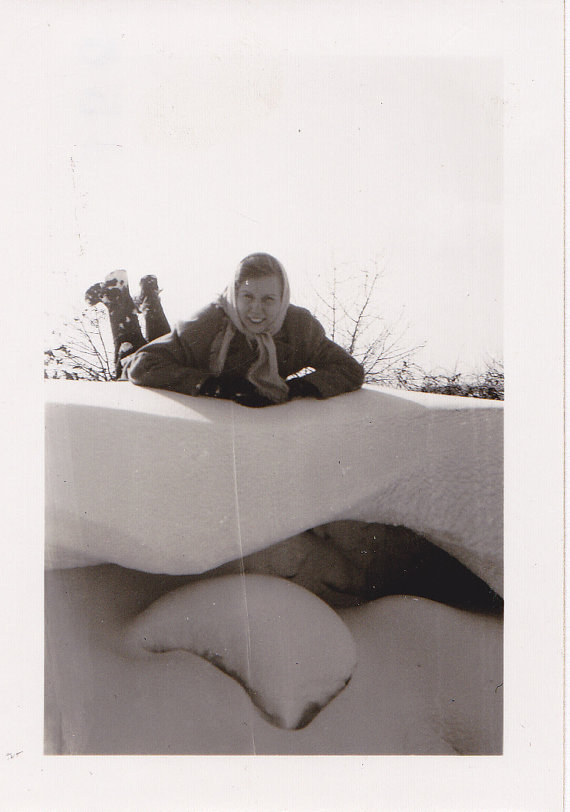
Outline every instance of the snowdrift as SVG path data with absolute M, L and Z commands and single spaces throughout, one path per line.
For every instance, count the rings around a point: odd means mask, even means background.
M 121 384 L 51 382 L 46 385 L 46 753 L 497 753 L 501 751 L 502 624 L 500 618 L 462 611 L 423 598 L 387 597 L 361 605 L 330 599 L 355 589 L 370 559 L 380 571 L 406 566 L 399 553 L 420 534 L 464 565 L 497 593 L 502 594 L 502 404 L 368 388 L 324 402 L 308 400 L 260 410 Z M 441 571 L 455 581 L 456 571 L 445 565 Z
M 121 384 L 51 382 L 47 384 L 46 431 L 46 560 L 49 567 L 77 566 L 108 562 L 149 572 L 183 574 L 203 572 L 325 523 L 348 519 L 409 527 L 450 553 L 498 592 L 502 593 L 502 404 L 468 399 L 366 389 L 326 401 L 306 400 L 264 409 L 250 409 L 228 402 L 196 398 Z
M 251 573 L 245 578 L 235 575 L 213 578 L 170 591 L 126 625 L 125 644 L 131 656 L 183 650 L 192 652 L 214 664 L 241 684 L 264 716 L 277 726 L 288 729 L 299 729 L 309 723 L 319 711 L 345 687 L 352 675 L 356 659 L 353 640 L 347 628 L 336 614 L 310 592 L 283 579 Z

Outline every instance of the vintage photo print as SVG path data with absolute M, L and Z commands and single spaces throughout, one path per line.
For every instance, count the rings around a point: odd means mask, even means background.
M 21 387 L 7 370 L 7 413 L 27 428 L 24 442 L 9 438 L 8 564 L 16 566 L 6 591 L 7 619 L 24 625 L 27 648 L 9 664 L 4 796 L 8 806 L 77 808 L 322 809 L 560 809 L 562 804 L 563 586 L 563 8 L 558 3 L 318 3 L 248 3 L 85 3 L 7 4 L 15 35 L 4 56 L 21 89 L 8 175 L 28 197 L 26 215 L 8 236 L 19 282 L 5 322 L 18 350 L 6 363 L 42 371 Z

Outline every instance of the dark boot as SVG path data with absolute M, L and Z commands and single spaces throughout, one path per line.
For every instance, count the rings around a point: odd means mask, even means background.
M 108 274 L 103 283 L 98 283 L 90 287 L 85 294 L 86 301 L 92 306 L 100 302 L 106 306 L 109 312 L 110 323 L 114 346 L 115 375 L 118 380 L 121 376 L 122 367 L 121 361 L 146 343 L 139 325 L 137 310 L 129 291 L 126 271 L 120 270 Z
M 135 298 L 135 303 L 142 317 L 143 332 L 147 342 L 151 341 L 170 332 L 170 326 L 164 313 L 160 299 L 160 291 L 158 287 L 157 277 L 153 275 L 146 275 L 140 279 L 140 293 Z

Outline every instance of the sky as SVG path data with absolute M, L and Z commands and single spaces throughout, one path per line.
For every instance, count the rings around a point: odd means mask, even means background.
M 70 26 L 69 12 L 51 18 L 46 61 L 49 248 L 45 281 L 45 315 L 48 328 L 82 307 L 84 290 L 117 267 L 127 269 L 133 291 L 140 276 L 156 273 L 170 321 L 187 317 L 222 291 L 241 257 L 258 249 L 278 256 L 290 275 L 293 302 L 314 308 L 317 292 L 327 297 L 335 270 L 338 280 L 355 279 L 365 270 L 382 272 L 373 308 L 409 347 L 426 343 L 416 358 L 423 368 L 467 371 L 482 368 L 488 358 L 502 358 L 503 301 L 502 74 L 500 59 L 483 56 L 391 52 L 366 31 L 367 18 L 351 22 L 344 41 L 322 33 L 322 18 L 307 16 L 302 36 L 292 13 L 296 3 L 283 3 L 272 19 L 253 21 L 251 4 L 168 5 L 169 13 L 128 15 L 128 6 L 86 6 Z M 390 20 L 389 5 L 375 22 Z

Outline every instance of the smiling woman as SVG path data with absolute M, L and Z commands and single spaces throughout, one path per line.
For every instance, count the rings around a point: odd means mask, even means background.
M 121 377 L 139 385 L 159 388 L 194 396 L 199 395 L 233 400 L 242 405 L 253 407 L 273 405 L 300 397 L 328 398 L 360 388 L 364 378 L 363 368 L 350 354 L 326 337 L 323 327 L 306 309 L 290 304 L 289 280 L 280 262 L 269 254 L 255 252 L 241 261 L 231 282 L 221 296 L 188 321 L 180 323 L 170 332 L 150 342 L 121 360 Z M 312 372 L 298 376 L 305 368 L 312 368 Z
M 272 276 L 267 278 L 253 279 L 247 279 L 238 286 L 237 308 L 242 320 L 252 332 L 262 333 L 267 325 L 274 321 L 279 311 L 282 293 L 278 279 Z

